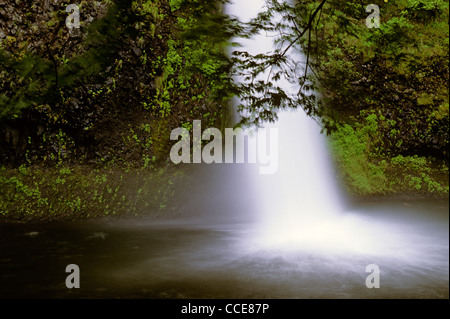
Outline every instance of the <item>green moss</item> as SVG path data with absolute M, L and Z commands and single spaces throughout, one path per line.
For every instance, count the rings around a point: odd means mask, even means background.
M 422 93 L 417 99 L 418 106 L 419 105 L 432 105 L 434 100 L 434 95 L 426 93 Z
M 83 219 L 100 217 L 111 214 L 118 214 L 122 216 L 146 215 L 153 216 L 163 213 L 169 213 L 170 201 L 174 194 L 175 180 L 179 180 L 181 171 L 140 169 L 134 170 L 117 169 L 113 171 L 104 169 L 94 171 L 87 167 L 78 166 L 49 169 L 40 167 L 29 167 L 26 175 L 19 173 L 17 169 L 0 169 L 0 213 L 4 219 L 22 221 L 47 221 L 65 219 Z
M 401 0 L 373 2 L 381 8 L 381 24 L 379 29 L 368 29 L 365 24 L 366 13 L 353 2 L 343 1 L 335 4 L 331 2 L 325 7 L 312 38 L 316 43 L 313 50 L 315 73 L 320 80 L 324 101 L 331 117 L 338 123 L 338 130 L 331 133 L 330 144 L 335 159 L 340 168 L 349 193 L 359 196 L 386 194 L 421 194 L 425 196 L 448 196 L 448 50 L 449 42 L 448 13 L 448 1 L 438 0 Z
M 433 113 L 434 117 L 438 120 L 441 120 L 445 118 L 446 116 L 448 119 L 449 115 L 449 104 L 450 103 L 446 102 L 442 104 L 437 108 L 437 109 L 435 113 Z
M 377 123 L 375 117 L 371 116 L 365 125 L 356 123 L 357 130 L 348 124 L 342 126 L 330 135 L 330 149 L 342 175 L 348 192 L 355 196 L 390 195 L 409 193 L 418 193 L 435 196 L 448 196 L 449 185 L 448 178 L 448 167 L 444 164 L 436 165 L 431 158 L 416 156 L 404 156 L 400 155 L 393 157 L 376 155 L 372 150 L 373 146 L 372 142 L 375 134 L 374 127 Z
M 370 142 L 369 138 L 370 126 L 366 126 L 364 130 L 356 130 L 347 123 L 331 135 L 330 144 L 333 154 L 340 168 L 342 174 L 346 183 L 347 188 L 350 193 L 361 195 L 378 194 L 383 194 L 391 190 L 384 170 L 383 165 L 379 165 L 372 163 L 368 160 L 369 156 L 369 152 L 368 143 Z

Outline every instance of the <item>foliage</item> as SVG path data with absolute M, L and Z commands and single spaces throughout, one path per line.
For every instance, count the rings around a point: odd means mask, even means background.
M 259 125 L 265 122 L 276 120 L 278 110 L 285 108 L 302 108 L 311 116 L 322 116 L 320 101 L 312 91 L 313 87 L 308 74 L 308 60 L 305 68 L 299 67 L 299 62 L 288 53 L 298 47 L 305 34 L 312 29 L 313 23 L 318 16 L 327 0 L 322 0 L 315 6 L 308 2 L 297 2 L 293 4 L 286 2 L 268 1 L 265 10 L 246 25 L 243 33 L 238 34 L 242 37 L 250 36 L 261 32 L 265 32 L 274 38 L 274 52 L 263 52 L 254 54 L 244 51 L 236 50 L 232 52 L 234 67 L 234 73 L 242 80 L 237 89 L 242 103 L 237 106 L 243 117 L 240 125 Z M 281 84 L 280 80 L 285 80 L 297 86 L 297 90 L 290 92 Z M 299 77 L 299 73 L 304 73 L 304 76 Z
M 383 194 L 398 194 L 410 192 L 426 193 L 441 196 L 448 196 L 448 46 L 448 1 L 401 1 L 387 3 L 373 2 L 380 6 L 381 14 L 380 28 L 368 29 L 365 24 L 367 14 L 362 6 L 343 1 L 338 7 L 331 2 L 325 7 L 312 35 L 313 58 L 311 64 L 319 83 L 327 113 L 336 122 L 337 132 L 331 132 L 333 152 L 351 193 L 360 195 Z M 342 23 L 336 16 L 345 15 L 351 27 L 343 28 Z M 376 173 L 371 176 L 375 167 Z M 356 145 L 351 150 L 350 145 Z
M 27 47 L 20 49 L 16 42 L 36 41 L 22 30 L 1 43 L 0 52 L 0 134 L 7 137 L 0 140 L 2 162 L 17 165 L 25 162 L 55 164 L 62 162 L 84 164 L 114 162 L 127 166 L 130 162 L 136 165 L 151 166 L 155 161 L 165 162 L 170 148 L 170 131 L 200 118 L 210 125 L 222 128 L 227 120 L 230 77 L 224 50 L 227 38 L 215 39 L 210 36 L 195 35 L 189 30 L 200 27 L 200 19 L 206 22 L 205 16 L 216 10 L 216 4 L 209 1 L 119 0 L 105 3 L 103 15 L 89 23 L 82 23 L 81 35 L 73 37 L 63 25 L 66 13 L 52 12 L 52 26 L 47 33 L 55 35 L 45 43 L 50 49 L 43 51 L 33 42 Z M 136 134 L 140 135 L 139 140 L 151 141 L 137 146 Z M 63 154 L 59 154 L 61 143 L 65 144 Z M 141 132 L 142 125 L 147 127 L 145 132 Z M 88 6 L 97 2 L 87 1 Z M 214 14 L 215 19 L 224 15 Z M 191 34 L 189 38 L 182 33 Z
M 130 33 L 131 29 L 125 25 L 127 19 L 133 18 L 133 22 L 138 20 L 136 16 L 125 14 L 126 10 L 122 1 L 111 7 L 105 17 L 90 24 L 86 33 L 88 34 L 81 45 L 84 49 L 81 53 L 70 59 L 56 60 L 52 52 L 47 52 L 41 56 L 25 51 L 19 57 L 14 52 L 14 47 L 10 48 L 3 43 L 0 53 L 0 64 L 5 71 L 2 72 L 5 77 L 3 79 L 4 83 L 0 97 L 0 117 L 15 118 L 23 108 L 27 108 L 45 103 L 49 104 L 62 103 L 64 98 L 64 92 L 68 92 L 76 85 L 81 86 L 87 83 L 102 83 L 103 70 L 114 61 L 115 56 L 111 53 L 124 44 L 122 36 L 125 32 Z
M 154 218 L 161 214 L 172 214 L 175 206 L 171 205 L 171 200 L 175 194 L 175 188 L 183 179 L 181 172 L 175 172 L 168 169 L 151 170 L 145 169 L 131 169 L 111 171 L 106 169 L 92 170 L 82 166 L 70 167 L 63 167 L 59 170 L 49 170 L 39 167 L 30 167 L 22 166 L 15 170 L 0 168 L 0 214 L 5 220 L 25 222 L 30 221 L 50 221 L 64 219 L 85 219 L 112 215 L 129 216 L 143 215 L 148 214 Z
M 367 116 L 364 123 L 344 124 L 330 134 L 330 147 L 335 160 L 339 167 L 348 192 L 356 196 L 367 196 L 393 194 L 415 193 L 439 196 L 448 196 L 449 189 L 448 174 L 448 166 L 439 163 L 429 157 L 409 156 L 398 155 L 389 159 L 380 155 L 374 146 L 379 138 L 378 123 L 378 117 L 373 114 Z

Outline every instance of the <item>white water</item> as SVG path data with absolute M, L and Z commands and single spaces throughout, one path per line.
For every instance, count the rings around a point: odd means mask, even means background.
M 271 175 L 261 175 L 252 171 L 250 178 L 259 195 L 258 201 L 259 223 L 261 227 L 261 236 L 266 241 L 285 244 L 312 238 L 316 241 L 330 232 L 326 224 L 332 222 L 344 209 L 344 204 L 339 190 L 335 172 L 330 161 L 325 138 L 321 133 L 321 127 L 301 110 L 280 111 L 278 121 L 274 124 L 266 123 L 263 130 L 258 133 L 256 138 L 266 137 L 266 130 L 277 127 L 279 136 L 277 145 L 270 145 L 272 151 L 278 149 L 278 171 Z M 235 1 L 227 7 L 227 13 L 238 18 L 242 21 L 248 21 L 264 8 L 264 0 L 246 0 L 244 1 Z M 262 33 L 250 40 L 238 40 L 242 46 L 241 51 L 246 51 L 251 54 L 266 53 L 273 51 L 273 36 Z M 283 79 L 276 83 L 288 92 L 295 93 L 299 89 Z M 289 54 L 298 61 L 305 61 L 304 57 L 293 48 Z

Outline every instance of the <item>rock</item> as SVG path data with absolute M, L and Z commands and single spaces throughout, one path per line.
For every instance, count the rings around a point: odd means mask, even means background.
M 30 237 L 35 237 L 39 235 L 40 233 L 36 231 L 32 231 L 32 232 L 25 233 L 24 235 Z
M 79 28 L 71 28 L 70 30 L 69 28 L 69 33 L 70 37 L 74 38 L 81 37 L 81 32 Z
M 136 56 L 141 56 L 142 54 L 142 50 L 136 46 L 132 46 L 134 47 L 132 49 Z
M 74 98 L 75 99 L 71 99 L 70 103 L 71 103 L 74 109 L 78 109 L 79 107 L 79 100 Z

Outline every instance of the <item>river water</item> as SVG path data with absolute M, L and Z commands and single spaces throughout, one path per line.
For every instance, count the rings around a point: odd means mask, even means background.
M 427 202 L 414 202 L 366 203 L 355 206 L 340 223 L 327 226 L 326 231 L 349 232 L 347 237 L 336 234 L 326 241 L 321 235 L 287 245 L 268 244 L 260 239 L 260 229 L 250 222 L 225 224 L 192 222 L 188 219 L 160 223 L 143 219 L 122 221 L 113 220 L 35 225 L 0 225 L 0 298 L 449 298 L 449 252 L 448 203 L 444 201 Z M 70 264 L 77 264 L 80 269 L 80 289 L 67 289 L 65 267 Z M 366 267 L 370 264 L 377 264 L 380 269 L 380 288 L 367 289 L 366 284 Z

